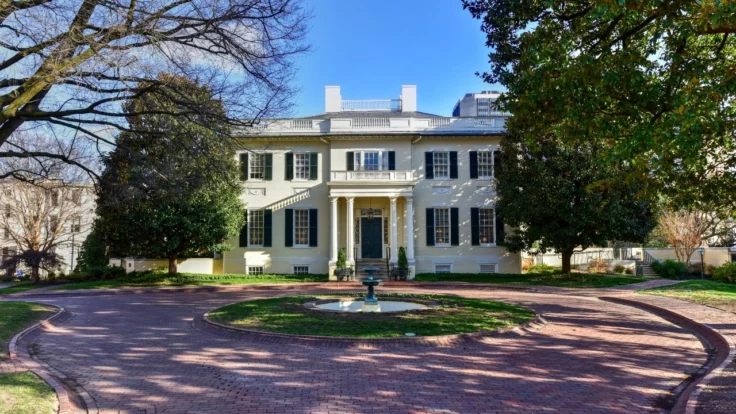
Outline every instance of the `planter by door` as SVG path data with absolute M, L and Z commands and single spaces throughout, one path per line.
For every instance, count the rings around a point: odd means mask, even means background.
M 362 258 L 382 258 L 382 218 L 361 218 L 361 248 Z

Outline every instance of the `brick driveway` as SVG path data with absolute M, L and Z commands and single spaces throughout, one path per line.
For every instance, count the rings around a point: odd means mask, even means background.
M 72 297 L 37 300 L 63 306 L 75 314 L 54 330 L 40 334 L 34 347 L 40 359 L 65 375 L 95 401 L 89 412 L 179 413 L 190 412 L 234 413 L 349 412 L 487 412 L 633 413 L 651 411 L 658 397 L 670 390 L 707 360 L 700 341 L 676 326 L 636 309 L 588 298 L 477 287 L 464 290 L 437 289 L 413 291 L 456 294 L 525 304 L 544 314 L 550 323 L 542 331 L 522 337 L 485 339 L 483 343 L 464 344 L 460 346 L 365 350 L 282 343 L 265 343 L 207 333 L 192 322 L 200 314 L 227 303 L 284 294 L 277 292 L 191 293 Z

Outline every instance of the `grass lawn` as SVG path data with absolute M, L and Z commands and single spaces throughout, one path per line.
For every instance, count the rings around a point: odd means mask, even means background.
M 63 285 L 53 288 L 53 290 L 96 289 L 126 287 L 186 286 L 209 285 L 265 284 L 270 283 L 324 282 L 328 281 L 328 275 L 259 275 L 229 274 L 217 275 L 186 273 L 180 273 L 172 276 L 164 273 L 143 272 L 145 273 L 133 273 L 118 279 L 97 281 L 88 281 Z
M 638 291 L 638 293 L 665 296 L 671 297 L 697 303 L 711 306 L 736 313 L 736 284 L 721 283 L 708 280 L 694 280 L 654 289 Z
M 11 294 L 25 291 L 39 288 L 47 286 L 43 284 L 34 284 L 29 281 L 25 281 L 21 282 L 11 282 L 12 284 L 10 287 L 0 288 L 0 295 L 7 294 Z
M 425 274 L 417 274 L 415 280 L 426 282 L 438 281 L 439 282 L 448 281 L 504 284 L 549 286 L 577 288 L 602 288 L 619 286 L 642 282 L 649 279 L 628 275 L 619 276 L 577 273 L 568 274 L 554 273 L 518 274 L 441 274 L 427 273 Z
M 0 302 L 0 359 L 7 358 L 8 344 L 14 335 L 31 325 L 56 313 L 56 309 L 52 307 L 30 302 Z
M 423 336 L 443 335 L 495 330 L 504 327 L 514 326 L 528 321 L 534 317 L 534 312 L 514 305 L 484 300 L 435 295 L 394 295 L 380 294 L 379 299 L 407 297 L 434 300 L 442 303 L 439 307 L 420 311 L 393 313 L 344 313 L 309 310 L 304 307 L 303 303 L 320 298 L 328 298 L 336 296 L 296 296 L 248 301 L 226 306 L 210 312 L 209 317 L 214 321 L 236 327 L 288 334 L 369 338 L 392 337 L 403 337 L 405 333 L 410 332 Z M 340 295 L 340 297 L 362 297 L 362 295 Z
M 40 378 L 30 372 L 12 373 L 0 374 L 0 414 L 50 414 L 56 412 L 57 404 L 57 398 L 53 389 Z

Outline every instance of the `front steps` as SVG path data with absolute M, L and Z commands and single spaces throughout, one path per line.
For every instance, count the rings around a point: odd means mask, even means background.
M 387 264 L 385 259 L 358 259 L 356 262 L 356 280 L 368 277 L 368 272 L 366 272 L 362 269 L 371 266 L 378 269 L 373 273 L 374 279 L 376 279 L 384 281 L 389 280 L 389 274 Z

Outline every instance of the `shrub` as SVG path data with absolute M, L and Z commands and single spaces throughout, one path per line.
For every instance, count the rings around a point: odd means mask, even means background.
M 632 275 L 634 274 L 634 270 L 631 268 L 627 268 L 626 267 L 625 272 L 628 275 Z
M 621 274 L 625 272 L 626 268 L 622 265 L 616 265 L 613 270 L 615 272 L 613 273 Z
M 109 259 L 102 235 L 100 233 L 95 226 L 85 239 L 80 249 L 76 268 L 81 271 L 88 271 L 92 268 L 97 267 L 103 267 L 107 266 Z
M 723 265 L 712 270 L 712 279 L 716 281 L 727 283 L 736 283 L 736 262 L 732 262 L 730 263 L 726 263 Z
M 544 264 L 539 264 L 532 266 L 529 268 L 528 273 L 539 274 L 552 273 L 557 272 L 561 269 L 560 268 Z
M 571 264 L 571 270 L 578 270 L 580 269 L 580 265 L 578 264 Z
M 688 267 L 683 263 L 673 260 L 669 259 L 661 262 L 659 261 L 654 261 L 651 265 L 652 269 L 660 276 L 665 278 L 674 279 L 679 279 L 685 276 L 688 272 Z
M 402 246 L 403 247 L 399 247 L 398 254 L 398 260 L 397 264 L 399 268 L 408 268 L 408 260 L 406 254 L 405 248 Z
M 608 270 L 608 262 L 602 259 L 594 259 L 589 262 L 588 271 L 591 272 L 596 272 L 600 273 L 609 271 Z
M 340 248 L 338 251 L 338 256 L 336 264 L 336 268 L 340 269 L 346 267 L 346 253 L 345 248 Z
M 534 258 L 532 257 L 527 257 L 522 259 L 522 272 L 526 272 L 527 271 L 533 266 L 534 266 Z

